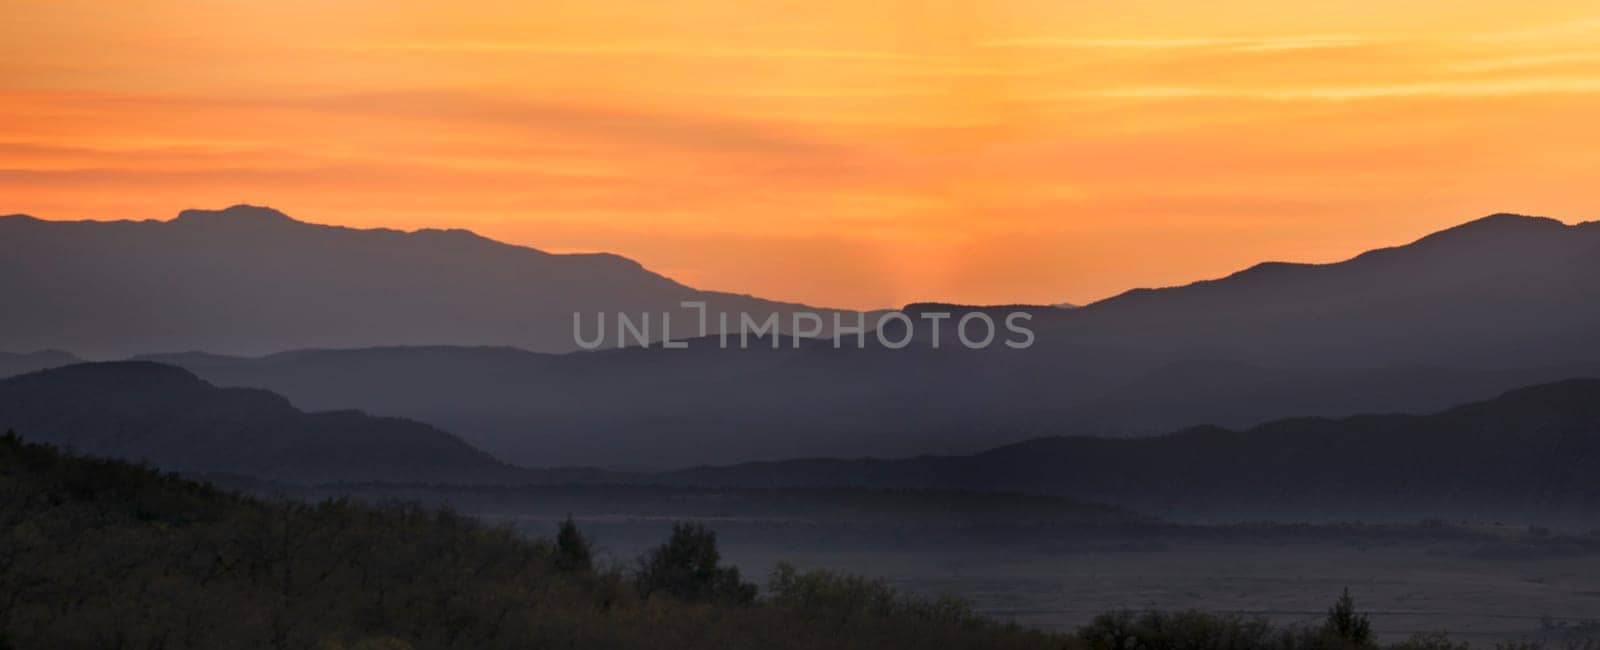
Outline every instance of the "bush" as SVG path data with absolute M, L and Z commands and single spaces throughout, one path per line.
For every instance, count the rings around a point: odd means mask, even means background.
M 770 579 L 768 587 L 770 602 L 775 605 L 792 608 L 808 616 L 842 620 L 882 618 L 899 618 L 931 624 L 967 625 L 981 620 L 964 601 L 947 597 L 931 600 L 919 599 L 900 593 L 880 580 L 873 580 L 857 576 L 836 574 L 821 570 L 801 573 L 788 564 L 779 564 Z
M 978 616 L 965 602 L 949 597 L 927 600 L 897 591 L 882 581 L 818 570 L 803 573 L 786 564 L 780 564 L 770 577 L 765 605 L 796 615 L 805 628 L 835 647 L 885 648 L 894 646 L 946 650 L 965 648 L 989 650 L 1021 648 L 1077 649 L 1081 646 L 1074 639 Z
M 641 596 L 647 598 L 656 594 L 666 594 L 681 600 L 691 602 L 711 602 L 727 604 L 749 604 L 755 600 L 757 590 L 755 585 L 742 582 L 739 570 L 735 567 L 721 567 L 715 532 L 698 523 L 675 523 L 671 539 L 644 557 L 636 577 L 636 584 Z

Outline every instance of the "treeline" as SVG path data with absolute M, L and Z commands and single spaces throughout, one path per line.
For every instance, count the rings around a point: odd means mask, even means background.
M 1194 649 L 1378 649 L 1369 625 L 1346 596 L 1320 625 L 1279 629 L 1260 621 L 1192 613 L 1108 613 L 1073 634 L 1050 633 L 986 619 L 958 601 L 915 599 L 874 580 L 779 566 L 762 592 L 719 558 L 715 532 L 694 523 L 676 525 L 670 538 L 631 567 L 596 567 L 589 541 L 569 518 L 550 540 L 535 540 L 443 510 L 404 504 L 376 506 L 333 500 L 312 504 L 251 498 L 123 462 L 79 457 L 8 434 L 0 439 L 0 648 L 292 648 L 390 650 L 446 648 L 682 648 L 837 649 L 841 648 Z M 1406 650 L 1456 650 L 1443 637 L 1421 637 L 1396 647 Z

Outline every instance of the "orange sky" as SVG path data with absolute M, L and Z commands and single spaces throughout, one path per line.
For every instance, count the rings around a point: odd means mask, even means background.
M 1600 5 L 1582 2 L 985 1 L 907 2 L 622 1 L 526 2 L 10 0 L 0 5 L 0 213 L 24 212 L 51 219 L 169 218 L 182 208 L 269 204 L 304 220 L 357 226 L 458 227 L 551 251 L 616 251 L 694 286 L 835 306 L 878 307 L 914 300 L 1085 302 L 1129 288 L 1216 276 L 1267 258 L 1327 262 L 1499 210 L 1543 214 L 1573 221 L 1594 217 L 1600 154 Z

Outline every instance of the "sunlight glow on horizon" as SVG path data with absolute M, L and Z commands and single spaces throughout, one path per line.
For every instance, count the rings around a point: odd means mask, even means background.
M 1160 286 L 1219 276 L 1264 260 L 1331 262 L 1495 212 L 1541 214 L 1572 222 L 1596 217 L 1594 171 L 1600 168 L 1600 12 L 1589 2 L 1353 2 L 1293 5 L 1267 1 L 1079 3 L 1014 0 L 999 2 L 459 2 L 455 3 L 152 1 L 111 5 L 80 0 L 20 0 L 0 6 L 0 208 L 51 219 L 168 219 L 184 208 L 267 204 L 302 220 L 360 227 L 467 228 L 496 239 L 553 251 L 610 251 L 695 287 L 831 306 L 869 308 L 932 300 L 978 303 L 1085 303 L 1137 286 Z

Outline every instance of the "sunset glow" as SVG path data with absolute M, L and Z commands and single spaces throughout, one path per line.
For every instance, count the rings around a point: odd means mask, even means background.
M 613 251 L 693 286 L 838 307 L 884 307 L 919 299 L 976 302 L 1086 302 L 1137 286 L 1166 285 L 1223 274 L 1262 260 L 1331 261 L 1500 210 L 1573 220 L 1595 219 L 1600 165 L 1600 6 L 1582 2 L 946 2 L 454 2 L 105 2 L 13 0 L 0 5 L 0 211 L 56 219 L 168 219 L 184 208 L 264 203 L 307 221 L 366 227 L 458 227 L 548 251 Z

